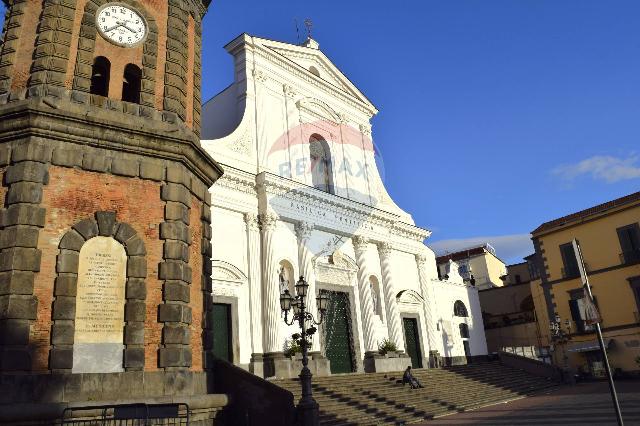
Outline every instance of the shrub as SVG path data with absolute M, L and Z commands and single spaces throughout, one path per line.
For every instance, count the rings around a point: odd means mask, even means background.
M 385 355 L 389 352 L 394 352 L 398 350 L 396 344 L 388 339 L 384 339 L 378 346 L 378 350 L 381 355 Z
M 302 349 L 297 339 L 291 338 L 293 339 L 290 339 L 285 342 L 285 346 L 284 355 L 291 358 L 295 356 L 296 353 L 301 353 Z

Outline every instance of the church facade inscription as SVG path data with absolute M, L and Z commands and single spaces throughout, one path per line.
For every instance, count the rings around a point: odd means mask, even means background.
M 123 339 L 125 296 L 126 270 L 127 259 L 124 247 L 115 238 L 98 236 L 87 241 L 80 251 L 79 259 L 76 306 L 73 364 L 72 373 L 103 373 L 123 371 Z

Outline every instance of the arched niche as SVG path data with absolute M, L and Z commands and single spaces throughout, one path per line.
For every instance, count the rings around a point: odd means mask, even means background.
M 102 211 L 73 225 L 60 240 L 56 264 L 56 274 L 52 312 L 51 345 L 49 364 L 50 370 L 62 372 L 109 372 L 142 370 L 144 366 L 144 323 L 146 316 L 146 249 L 143 241 L 129 224 L 117 222 L 115 212 Z M 90 357 L 94 355 L 95 367 L 87 367 L 88 363 L 79 362 L 80 357 Z M 90 329 L 99 329 L 103 326 L 107 332 L 96 332 L 92 339 Z M 99 347 L 108 334 L 106 345 Z M 103 317 L 96 317 L 91 308 Z M 102 356 L 100 350 L 106 351 Z
M 295 297 L 295 287 L 296 279 L 294 269 L 292 264 L 288 259 L 284 259 L 279 262 L 279 288 L 281 293 L 285 290 L 289 290 L 290 294 Z
M 312 186 L 324 192 L 334 193 L 332 157 L 329 145 L 325 138 L 318 134 L 313 134 L 309 140 L 310 165 L 312 178 Z
M 454 316 L 459 317 L 468 317 L 468 311 L 466 306 L 461 300 L 457 300 L 454 304 Z
M 371 287 L 372 302 L 374 314 L 382 318 L 382 297 L 381 290 L 378 278 L 374 274 L 369 277 L 370 288 Z

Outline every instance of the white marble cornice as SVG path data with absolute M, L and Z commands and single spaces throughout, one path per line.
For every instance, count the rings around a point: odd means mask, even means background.
M 393 233 L 399 236 L 421 242 L 423 241 L 431 235 L 431 231 L 417 227 L 417 226 L 398 221 L 393 224 Z
M 351 218 L 357 221 L 366 221 L 378 224 L 385 227 L 391 227 L 396 220 L 398 220 L 398 215 L 377 209 L 373 207 L 344 198 L 333 195 L 302 184 L 264 171 L 256 176 L 256 184 L 258 192 L 273 196 L 289 199 L 296 202 L 325 211 L 333 211 L 347 218 Z
M 255 195 L 256 193 L 255 175 L 251 173 L 246 172 L 226 166 L 225 167 L 225 171 L 222 177 L 216 182 L 216 186 L 219 186 L 231 189 L 240 192 Z

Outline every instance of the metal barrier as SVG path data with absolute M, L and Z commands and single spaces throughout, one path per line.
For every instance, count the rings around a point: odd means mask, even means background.
M 106 405 L 67 408 L 63 411 L 62 416 L 57 425 L 64 426 L 168 426 L 188 426 L 190 411 L 188 405 L 183 403 L 165 404 L 149 404 L 140 403 L 136 404 Z

